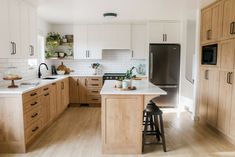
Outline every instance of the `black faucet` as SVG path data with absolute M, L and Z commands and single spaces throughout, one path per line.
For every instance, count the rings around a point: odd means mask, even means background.
M 38 68 L 38 78 L 41 78 L 42 74 L 41 75 L 41 70 L 40 69 L 41 65 L 45 65 L 45 66 L 48 71 L 48 67 L 46 63 L 41 63 Z

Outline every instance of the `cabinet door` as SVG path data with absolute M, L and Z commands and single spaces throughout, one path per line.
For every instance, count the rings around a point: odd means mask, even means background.
M 62 105 L 62 81 L 58 81 L 56 84 L 56 103 L 57 101 L 56 110 L 57 115 L 61 114 L 63 110 Z
M 10 0 L 0 0 L 0 25 L 1 27 L 0 32 L 1 36 L 0 41 L 0 51 L 1 53 L 0 58 L 9 58 L 11 56 L 12 50 L 12 45 L 10 45 L 9 32 L 9 26 L 8 9 L 8 5 L 9 7 L 8 2 Z
M 233 83 L 232 81 L 233 85 L 233 89 L 232 98 L 231 110 L 230 121 L 229 136 L 234 139 L 235 139 L 235 113 L 234 115 L 235 111 L 235 88 L 234 84 L 235 80 L 235 77 L 233 77 Z
M 29 36 L 30 36 L 29 29 L 30 29 L 29 24 L 29 14 L 28 9 L 29 11 L 29 6 L 26 2 L 22 1 L 21 4 L 20 12 L 21 24 L 21 35 L 22 33 L 21 38 L 21 48 L 22 54 L 24 57 L 28 57 L 30 54 L 29 39 L 30 41 Z
M 15 53 L 12 57 L 18 58 L 22 58 L 21 52 L 20 31 L 21 33 L 20 26 L 20 8 L 21 4 L 19 0 L 9 0 L 9 25 L 10 31 L 10 42 L 14 42 L 14 45 Z
M 165 23 L 164 26 L 165 42 L 170 43 L 180 43 L 180 23 L 178 22 L 174 22 L 170 23 Z
M 45 92 L 44 94 L 43 92 L 42 99 L 42 104 L 41 102 L 42 106 L 42 121 L 43 127 L 47 125 L 49 123 L 50 119 L 50 92 Z
M 222 38 L 224 39 L 228 39 L 234 36 L 232 32 L 233 32 L 232 28 L 233 26 L 233 22 L 235 22 L 234 17 L 234 10 L 235 4 L 234 0 L 226 0 L 222 1 L 223 12 L 222 33 Z
M 220 43 L 220 50 L 221 62 L 220 60 L 221 64 L 221 68 L 224 69 L 233 69 L 234 65 L 234 62 L 235 40 L 227 40 Z
M 75 26 L 74 27 L 74 59 L 87 59 L 87 25 L 77 25 Z
M 80 103 L 87 103 L 87 78 L 83 77 L 79 77 L 79 95 Z
M 208 101 L 208 97 L 209 85 L 208 76 L 209 70 L 207 69 L 201 69 L 200 72 L 200 91 L 199 100 L 200 104 L 199 109 L 200 121 L 205 122 L 207 118 L 207 111 L 208 105 L 207 107 Z
M 56 112 L 57 98 L 56 100 L 57 96 L 57 90 L 56 83 L 52 83 L 51 87 L 49 88 L 51 89 L 50 92 L 50 121 L 52 121 L 56 118 L 57 114 Z
M 36 52 L 37 48 L 36 42 L 37 36 L 37 17 L 36 8 L 30 5 L 29 6 L 28 10 L 29 18 L 29 45 L 28 45 L 30 52 L 28 56 L 32 58 L 36 58 L 38 55 L 37 50 Z
M 146 59 L 147 55 L 147 30 L 146 25 L 132 25 L 132 59 Z
M 64 81 L 64 94 L 62 98 L 64 101 L 64 108 L 66 109 L 68 107 L 69 103 L 69 78 L 65 78 L 67 79 L 64 79 L 63 83 Z
M 230 78 L 232 78 L 231 73 L 230 71 L 220 71 L 220 79 L 219 94 L 219 98 L 218 113 L 218 117 L 217 128 L 222 132 L 225 134 L 229 133 L 228 132 L 229 125 L 230 113 L 231 108 L 232 92 L 232 81 L 234 81 Z
M 88 25 L 87 28 L 87 43 L 88 51 L 87 58 L 90 59 L 102 59 L 102 54 L 103 38 L 103 31 L 104 33 L 102 25 Z
M 208 123 L 213 126 L 216 127 L 218 115 L 218 108 L 219 86 L 219 70 L 209 70 L 208 75 L 208 92 L 207 94 L 208 98 L 207 99 L 208 103 L 207 120 Z
M 220 3 L 218 3 L 214 5 L 213 6 L 202 11 L 202 24 L 201 37 L 202 43 L 205 43 L 215 41 L 218 39 L 219 30 L 221 25 L 223 25 L 220 22 L 221 15 L 220 10 Z
M 104 31 L 103 32 L 103 49 L 131 49 L 131 29 L 130 25 L 126 24 L 114 24 L 110 25 L 104 25 L 102 26 Z
M 164 34 L 163 36 L 164 32 L 164 23 L 156 22 L 152 22 L 150 23 L 149 24 L 149 42 L 152 43 L 161 43 L 163 42 Z
M 70 85 L 69 89 L 70 103 L 79 103 L 79 78 L 77 77 L 70 77 L 69 80 L 69 87 Z

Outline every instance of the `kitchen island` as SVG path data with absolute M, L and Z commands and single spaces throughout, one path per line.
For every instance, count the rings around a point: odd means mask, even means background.
M 126 91 L 122 91 L 114 88 L 115 81 L 106 80 L 100 93 L 102 98 L 102 120 L 101 118 L 102 126 L 102 150 L 103 154 L 142 154 L 142 131 L 143 111 L 146 104 L 152 99 L 161 95 L 166 95 L 167 93 L 158 87 L 152 84 L 145 80 L 132 81 L 133 86 L 135 86 L 137 90 Z

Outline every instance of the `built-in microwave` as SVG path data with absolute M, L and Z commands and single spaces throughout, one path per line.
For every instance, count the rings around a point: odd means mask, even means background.
M 210 45 L 204 46 L 202 48 L 202 58 L 201 63 L 204 65 L 216 65 L 217 63 L 217 54 L 218 44 L 212 44 L 214 45 Z

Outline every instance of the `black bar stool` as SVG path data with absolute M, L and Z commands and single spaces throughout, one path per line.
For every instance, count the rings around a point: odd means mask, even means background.
M 144 111 L 143 112 L 143 125 L 144 127 L 142 145 L 142 149 L 144 152 L 144 145 L 157 144 L 163 145 L 163 151 L 166 152 L 166 148 L 165 137 L 164 132 L 163 119 L 162 115 L 163 113 L 153 101 L 150 101 L 150 103 L 148 103 Z M 146 136 L 156 136 L 156 142 L 146 142 Z

